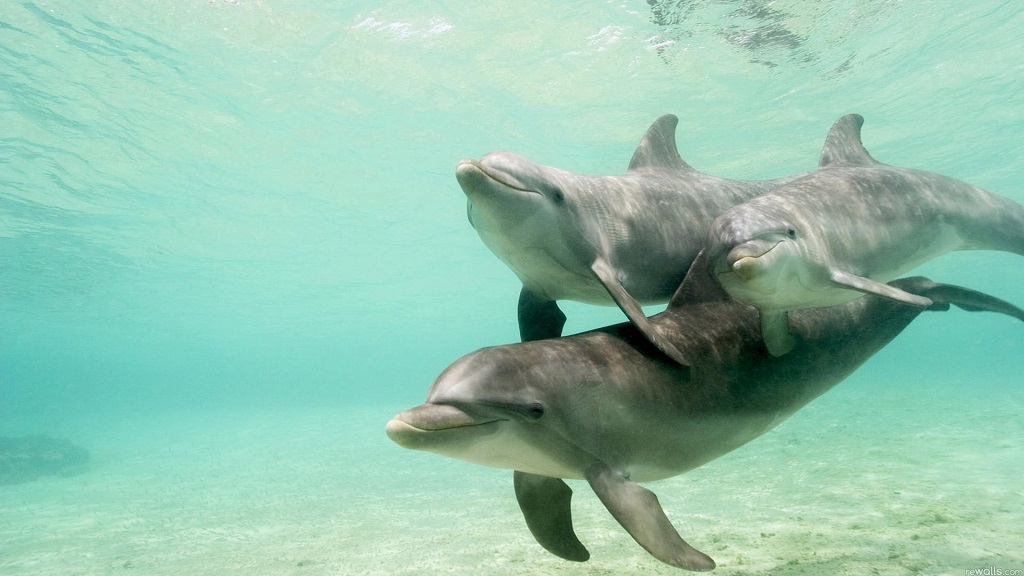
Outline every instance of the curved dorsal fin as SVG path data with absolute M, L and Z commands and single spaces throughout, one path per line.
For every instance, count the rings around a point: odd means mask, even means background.
M 683 307 L 704 302 L 727 301 L 730 297 L 712 276 L 710 270 L 710 266 L 705 250 L 701 250 L 689 268 L 685 277 L 668 304 L 668 309 Z
M 646 168 L 668 168 L 680 170 L 694 170 L 681 159 L 676 146 L 675 131 L 679 119 L 673 114 L 667 114 L 658 118 L 648 129 L 633 155 L 629 165 L 629 172 Z
M 848 114 L 837 120 L 831 128 L 825 141 L 819 161 L 819 167 L 834 166 L 866 166 L 878 164 L 870 155 L 863 145 L 861 139 L 861 130 L 864 120 L 860 114 Z

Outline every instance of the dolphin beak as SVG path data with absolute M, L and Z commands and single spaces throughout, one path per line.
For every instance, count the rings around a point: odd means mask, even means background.
M 757 258 L 764 253 L 758 250 L 749 243 L 745 243 L 738 246 L 729 252 L 726 258 L 726 262 L 728 269 L 735 273 L 737 277 L 744 281 L 749 281 L 754 277 L 756 270 Z
M 487 185 L 489 178 L 478 161 L 469 159 L 464 159 L 457 164 L 455 172 L 456 178 L 464 192 L 467 196 Z
M 731 270 L 742 280 L 746 282 L 752 280 L 755 275 L 756 259 L 755 257 L 743 257 L 731 262 L 730 265 Z
M 477 426 L 495 421 L 495 419 L 482 420 L 472 416 L 457 407 L 449 405 L 427 403 L 412 409 L 401 412 L 392 418 L 386 425 L 385 432 L 391 440 L 403 447 L 413 449 L 419 448 L 422 443 L 431 433 L 449 431 L 461 428 Z
M 416 440 L 421 436 L 419 429 L 407 423 L 398 416 L 396 416 L 387 423 L 385 430 L 388 437 L 397 444 L 405 448 L 414 449 L 418 448 Z
M 753 240 L 735 246 L 728 254 L 725 259 L 728 270 L 733 272 L 739 278 L 744 281 L 751 281 L 765 265 L 762 258 L 782 242 L 781 241 Z
M 511 190 L 540 196 L 540 192 L 521 179 L 525 169 L 521 162 L 505 153 L 491 153 L 479 160 L 463 159 L 456 166 L 456 178 L 466 194 L 504 192 Z

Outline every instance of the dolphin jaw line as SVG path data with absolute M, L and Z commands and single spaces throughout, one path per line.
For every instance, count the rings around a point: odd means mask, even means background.
M 777 241 L 763 249 L 751 242 L 744 243 L 733 248 L 726 257 L 726 266 L 719 273 L 733 272 L 737 278 L 747 283 L 757 276 L 758 270 L 763 263 L 760 259 L 769 253 L 779 245 L 782 241 Z
M 486 177 L 494 182 L 511 190 L 541 196 L 543 195 L 537 190 L 529 188 L 524 184 L 518 181 L 514 176 L 502 171 L 493 169 L 476 160 L 463 160 L 456 169 L 461 169 L 465 166 L 472 166 Z

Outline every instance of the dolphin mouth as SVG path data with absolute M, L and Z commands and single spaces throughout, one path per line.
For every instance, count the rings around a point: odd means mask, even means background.
M 749 281 L 756 276 L 758 268 L 763 263 L 760 259 L 777 247 L 781 242 L 768 243 L 758 242 L 747 242 L 732 249 L 725 258 L 726 268 L 720 272 L 732 272 L 743 281 Z
M 515 191 L 536 195 L 541 195 L 540 191 L 531 188 L 526 185 L 507 172 L 486 165 L 478 160 L 464 159 L 459 162 L 456 167 L 456 177 L 467 195 L 480 189 L 480 186 L 473 185 L 473 180 L 485 179 L 490 182 Z
M 750 281 L 755 275 L 755 268 L 757 264 L 757 257 L 742 257 L 731 264 L 730 268 L 742 281 Z
M 430 436 L 458 433 L 472 429 L 474 434 L 479 435 L 493 431 L 503 419 L 495 418 L 482 419 L 473 416 L 454 406 L 442 404 L 432 404 L 428 403 L 395 415 L 386 425 L 385 432 L 391 440 L 404 447 L 415 448 Z
M 427 403 L 420 406 L 400 413 L 394 417 L 391 421 L 400 421 L 411 427 L 425 431 L 438 431 L 484 424 L 498 420 L 497 418 L 483 419 L 472 416 L 463 410 L 452 405 Z

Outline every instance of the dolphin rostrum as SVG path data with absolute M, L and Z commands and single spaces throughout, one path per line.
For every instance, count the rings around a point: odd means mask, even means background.
M 800 338 L 790 353 L 778 358 L 768 354 L 761 339 L 756 309 L 727 298 L 707 272 L 701 256 L 665 312 L 650 318 L 656 329 L 689 359 L 683 366 L 667 358 L 629 322 L 569 337 L 486 348 L 460 358 L 437 377 L 423 405 L 397 414 L 386 426 L 387 435 L 399 445 L 493 467 L 514 470 L 514 489 L 529 530 L 544 548 L 565 560 L 586 561 L 590 554 L 574 533 L 570 510 L 571 488 L 561 479 L 585 479 L 612 515 L 641 546 L 660 561 L 689 570 L 711 570 L 715 561 L 686 543 L 670 523 L 655 494 L 638 484 L 678 475 L 719 457 L 770 430 L 819 395 L 838 383 L 895 337 L 925 309 L 946 310 L 951 303 L 968 310 L 998 311 L 1024 320 L 1024 310 L 978 292 L 917 277 L 892 281 L 892 287 L 930 299 L 929 308 L 909 307 L 883 298 L 865 297 L 834 307 L 794 311 L 791 328 Z
M 708 254 L 713 273 L 731 297 L 759 308 L 765 342 L 774 355 L 784 354 L 794 343 L 786 322 L 786 311 L 844 303 L 867 292 L 914 306 L 928 306 L 928 298 L 891 287 L 884 283 L 948 251 L 980 249 L 1008 251 L 1024 256 L 1024 206 L 956 179 L 929 172 L 886 165 L 873 160 L 861 143 L 862 116 L 852 114 L 840 118 L 831 129 L 823 149 L 818 170 L 766 194 L 726 210 L 712 225 L 708 239 Z
M 580 175 L 556 168 L 539 165 L 513 152 L 492 152 L 477 160 L 461 160 L 455 174 L 468 200 L 468 219 L 487 247 L 513 270 L 523 284 L 517 308 L 521 340 L 528 341 L 560 336 L 566 318 L 555 301 L 564 299 L 603 305 L 618 305 L 643 334 L 670 356 L 681 361 L 678 351 L 653 331 L 640 305 L 663 303 L 670 298 L 703 245 L 711 222 L 727 208 L 766 192 L 800 175 L 772 180 L 748 181 L 725 179 L 698 172 L 681 159 L 675 143 L 676 115 L 663 115 L 651 125 L 636 150 L 625 174 L 616 176 Z

